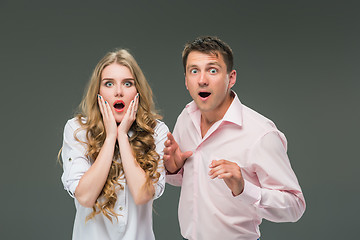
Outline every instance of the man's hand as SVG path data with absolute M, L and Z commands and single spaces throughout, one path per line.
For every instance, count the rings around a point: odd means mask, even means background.
M 223 179 L 226 184 L 232 192 L 233 195 L 236 196 L 242 193 L 244 189 L 244 180 L 241 173 L 241 168 L 235 163 L 223 159 L 219 160 L 213 160 L 210 165 L 210 169 L 209 174 L 212 179 L 216 178 Z
M 164 156 L 163 156 L 165 167 L 166 168 L 168 172 L 173 173 L 177 172 L 184 164 L 186 159 L 190 157 L 192 153 L 193 152 L 189 151 L 182 153 L 179 147 L 179 146 L 170 132 L 167 134 L 168 140 L 163 144 L 165 145 L 164 152 Z

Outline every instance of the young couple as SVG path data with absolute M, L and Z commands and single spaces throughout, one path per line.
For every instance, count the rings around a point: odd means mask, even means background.
M 123 49 L 108 53 L 96 66 L 81 104 L 81 113 L 65 124 L 62 153 L 63 169 L 62 181 L 65 188 L 75 200 L 76 212 L 72 239 L 119 239 L 140 240 L 155 239 L 152 227 L 152 201 L 162 195 L 166 182 L 181 187 L 178 213 L 182 237 L 189 239 L 256 239 L 260 237 L 259 226 L 263 218 L 276 222 L 295 222 L 301 217 L 305 209 L 305 200 L 286 153 L 286 138 L 271 121 L 242 104 L 232 88 L 236 81 L 236 72 L 233 68 L 233 57 L 231 48 L 217 37 L 205 36 L 186 44 L 182 55 L 185 74 L 185 85 L 194 101 L 188 104 L 178 118 L 172 135 L 155 110 L 151 90 L 140 68 L 131 54 Z M 173 239 L 177 236 L 168 236 Z

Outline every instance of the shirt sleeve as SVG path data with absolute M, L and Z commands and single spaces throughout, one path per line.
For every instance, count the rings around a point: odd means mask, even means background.
M 255 206 L 258 210 L 258 212 L 261 217 L 274 222 L 295 222 L 301 217 L 305 210 L 305 200 L 295 174 L 292 169 L 286 151 L 286 140 L 282 133 L 276 132 L 270 132 L 257 141 L 250 151 L 249 160 L 253 163 L 252 167 L 258 178 L 260 186 L 254 184 L 245 180 L 245 185 L 243 193 L 238 196 L 239 199 Z
M 165 123 L 158 121 L 158 123 L 155 129 L 155 138 L 156 152 L 159 154 L 160 158 L 158 166 L 158 171 L 160 175 L 159 179 L 155 186 L 155 192 L 154 199 L 158 198 L 163 194 L 165 187 L 165 168 L 163 162 L 163 158 L 164 152 L 163 154 L 164 147 L 164 143 L 167 139 L 167 134 L 169 130 Z
M 85 157 L 86 149 L 86 143 L 81 143 L 74 138 L 74 133 L 77 128 L 74 119 L 68 121 L 64 127 L 63 144 L 61 156 L 62 156 L 63 168 L 63 173 L 61 179 L 63 183 L 65 189 L 74 199 L 75 190 L 81 178 L 86 171 L 90 168 L 91 164 L 89 160 Z M 84 141 L 85 135 L 84 131 L 79 131 L 76 136 L 82 141 Z

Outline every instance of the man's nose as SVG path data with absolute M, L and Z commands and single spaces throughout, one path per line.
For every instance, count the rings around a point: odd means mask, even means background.
M 205 73 L 201 73 L 199 77 L 199 78 L 198 82 L 199 86 L 207 86 L 209 82 L 208 83 L 208 79 Z

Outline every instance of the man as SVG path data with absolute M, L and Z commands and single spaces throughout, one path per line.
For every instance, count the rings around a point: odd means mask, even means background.
M 200 240 L 219 239 L 229 240 L 234 239 L 258 239 L 260 235 L 259 226 L 263 218 L 276 222 L 295 222 L 301 217 L 305 209 L 305 201 L 296 177 L 292 169 L 286 153 L 287 145 L 285 136 L 278 130 L 273 122 L 242 104 L 236 94 L 231 89 L 236 81 L 236 72 L 233 68 L 233 57 L 231 48 L 225 43 L 216 37 L 200 37 L 186 45 L 182 55 L 185 72 L 185 85 L 194 101 L 187 105 L 178 118 L 173 134 L 168 133 L 168 139 L 165 143 L 164 158 L 167 171 L 167 182 L 176 186 L 181 186 L 181 192 L 178 211 L 181 233 L 184 238 Z

